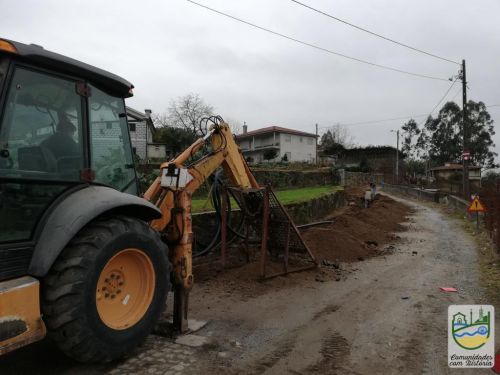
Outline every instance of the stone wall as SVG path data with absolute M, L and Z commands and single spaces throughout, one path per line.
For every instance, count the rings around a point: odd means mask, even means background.
M 341 186 L 350 187 L 354 187 L 367 185 L 370 182 L 374 182 L 379 186 L 384 180 L 384 174 L 373 173 L 351 172 L 342 169 L 338 171 L 340 183 Z
M 339 185 L 339 178 L 333 169 L 328 167 L 309 170 L 288 170 L 266 169 L 252 169 L 252 172 L 260 185 L 270 184 L 275 190 L 280 189 L 316 186 L 335 185 Z
M 339 185 L 340 181 L 339 175 L 331 167 L 322 168 L 307 170 L 289 170 L 267 169 L 262 169 L 252 168 L 251 170 L 259 184 L 263 185 L 270 184 L 274 190 L 288 189 L 304 187 L 321 186 L 326 186 Z M 159 164 L 147 164 L 138 166 L 138 172 L 146 175 L 159 170 Z M 199 196 L 206 196 L 210 188 L 208 184 L 203 184 L 194 195 Z
M 286 205 L 285 208 L 296 225 L 309 223 L 320 220 L 323 218 L 335 209 L 346 205 L 346 199 L 344 191 L 341 190 L 320 196 L 312 199 L 308 201 Z M 213 212 L 196 213 L 192 215 L 193 221 L 193 225 L 197 227 L 203 227 L 205 223 L 209 223 L 212 225 L 216 219 L 216 213 L 212 211 Z
M 330 213 L 335 209 L 345 206 L 346 202 L 345 191 L 338 191 L 336 192 L 324 195 L 305 202 L 290 204 L 286 206 L 287 211 L 293 220 L 297 225 L 310 223 L 321 219 Z
M 387 191 L 389 193 L 398 194 L 412 197 L 419 200 L 423 200 L 436 202 L 436 203 L 441 201 L 439 200 L 445 196 L 441 192 L 434 190 L 428 190 L 415 188 L 410 186 L 400 185 L 384 184 L 383 191 Z

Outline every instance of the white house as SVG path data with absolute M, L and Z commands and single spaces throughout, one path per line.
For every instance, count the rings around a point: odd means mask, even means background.
M 129 130 L 133 153 L 137 155 L 142 160 L 146 161 L 150 159 L 165 159 L 167 151 L 166 149 L 166 145 L 162 144 L 153 143 L 153 136 L 155 129 L 154 125 L 151 119 L 151 110 L 146 109 L 145 114 L 130 107 L 126 107 L 127 113 L 127 118 L 129 126 Z
M 247 132 L 247 125 L 243 125 L 243 134 L 236 135 L 236 139 L 246 159 L 258 163 L 264 161 L 264 154 L 266 150 L 272 149 L 276 150 L 276 157 L 271 161 L 279 161 L 285 159 L 290 162 L 301 162 L 316 163 L 316 142 L 317 136 L 314 134 L 276 126 L 267 127 Z

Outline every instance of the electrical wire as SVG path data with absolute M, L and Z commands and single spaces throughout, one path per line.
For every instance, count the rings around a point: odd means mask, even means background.
M 461 65 L 460 63 L 434 54 L 409 45 L 384 36 L 361 27 L 339 18 L 318 9 L 312 7 L 299 1 L 295 0 L 289 0 L 299 5 L 330 18 L 362 31 L 383 39 L 390 42 L 409 49 L 432 57 L 448 62 L 459 65 Z
M 426 116 L 427 118 L 429 116 L 429 112 L 425 114 L 412 115 L 401 117 L 397 117 L 385 119 L 377 120 L 373 120 L 351 123 L 339 123 L 339 125 L 346 126 L 351 126 L 371 124 L 379 123 L 383 123 L 391 121 L 411 119 L 422 117 Z M 462 92 L 462 88 L 459 88 L 455 94 L 450 100 L 451 101 L 452 101 L 456 98 L 458 94 Z M 495 105 L 484 106 L 488 108 L 493 107 L 500 106 L 500 103 Z M 327 129 L 332 127 L 330 126 L 326 126 L 322 127 L 318 127 L 318 129 Z M 435 112 L 433 110 L 433 112 L 431 114 Z
M 360 122 L 350 123 L 339 123 L 339 125 L 346 126 L 364 125 L 367 124 L 382 123 L 390 121 L 401 120 L 426 116 L 428 116 L 428 114 L 420 114 L 418 115 L 413 115 L 401 117 L 389 118 L 390 119 L 373 120 Z M 327 126 L 323 127 L 318 127 L 318 129 L 322 129 L 331 128 L 331 126 Z
M 266 28 L 244 20 L 223 12 L 191 0 L 185 0 L 193 4 L 218 14 L 261 30 L 272 34 L 295 42 L 318 50 L 354 61 L 387 70 L 405 74 L 422 78 L 444 81 L 448 81 L 448 79 L 408 71 L 384 65 L 379 64 L 358 58 L 346 55 L 311 43 L 303 41 L 275 31 Z
M 358 122 L 350 123 L 339 123 L 339 125 L 346 126 L 350 126 L 363 125 L 370 124 L 383 123 L 391 121 L 411 119 L 432 115 L 437 107 L 447 95 L 453 86 L 457 82 L 455 80 L 438 103 L 433 109 L 431 113 L 412 115 L 401 117 L 387 118 L 389 119 L 374 120 Z M 460 88 L 451 100 L 452 102 L 458 94 L 463 90 Z M 322 127 L 318 127 L 318 129 L 327 129 L 332 127 L 330 126 L 326 126 Z M 485 107 L 491 107 L 490 105 Z M 500 104 L 496 105 L 500 106 Z
M 448 89 L 442 97 L 438 102 L 433 108 L 430 112 L 429 115 L 430 116 L 433 114 L 436 109 L 442 102 L 446 97 L 453 87 L 456 82 L 457 82 L 458 78 L 455 78 L 455 79 L 452 83 Z

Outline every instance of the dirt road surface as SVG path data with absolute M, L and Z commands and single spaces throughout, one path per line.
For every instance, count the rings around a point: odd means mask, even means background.
M 401 239 L 390 245 L 386 254 L 350 264 L 341 263 L 344 276 L 339 281 L 318 279 L 314 272 L 295 274 L 254 285 L 255 293 L 239 293 L 237 282 L 225 289 L 213 291 L 208 283 L 200 285 L 194 290 L 192 298 L 192 317 L 210 321 L 198 334 L 210 338 L 211 344 L 201 348 L 192 348 L 173 343 L 170 339 L 152 334 L 146 344 L 127 360 L 118 364 L 83 366 L 64 358 L 46 341 L 26 348 L 0 359 L 0 374 L 96 374 L 108 372 L 114 374 L 243 374 L 402 374 L 492 373 L 488 370 L 448 370 L 447 365 L 447 309 L 450 304 L 486 303 L 479 285 L 476 244 L 461 228 L 459 223 L 447 217 L 431 206 L 408 202 L 414 210 L 405 225 L 407 229 L 398 234 Z M 454 286 L 459 293 L 446 293 L 439 290 L 439 286 Z

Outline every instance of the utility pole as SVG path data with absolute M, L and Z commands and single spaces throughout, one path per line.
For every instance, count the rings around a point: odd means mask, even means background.
M 399 184 L 399 128 L 396 132 L 397 136 L 397 141 L 396 158 L 396 183 Z
M 467 92 L 466 69 L 466 65 L 465 60 L 462 60 L 462 70 L 460 75 L 462 82 L 462 91 L 463 95 L 462 102 L 462 112 L 463 116 L 462 120 L 463 132 L 463 153 L 462 157 L 463 161 L 463 194 L 465 199 L 469 200 L 470 196 L 469 191 L 469 182 L 468 159 L 470 156 L 466 157 L 466 152 L 470 154 L 470 150 L 468 150 L 468 136 L 467 115 Z
M 318 150 L 318 125 L 316 122 L 315 126 L 316 132 L 316 158 L 315 162 L 316 160 L 316 165 L 319 165 Z
M 396 157 L 395 176 L 395 184 L 399 184 L 399 129 L 397 130 L 390 130 L 390 132 L 396 132 L 397 138 Z

